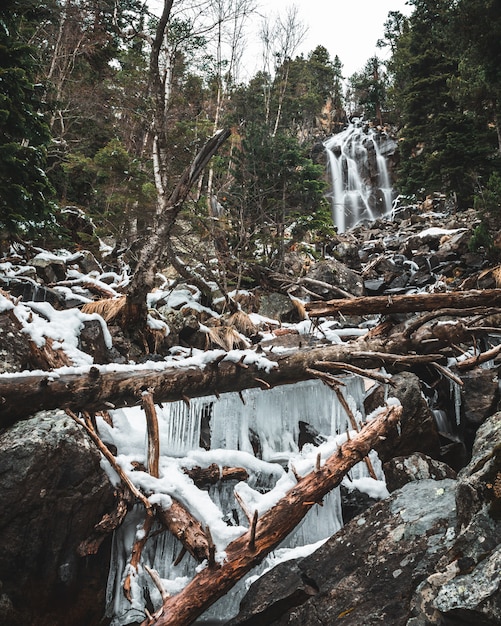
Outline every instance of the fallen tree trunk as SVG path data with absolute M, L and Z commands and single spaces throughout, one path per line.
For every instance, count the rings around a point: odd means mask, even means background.
M 215 361 L 202 367 L 176 367 L 168 366 L 160 370 L 157 362 L 153 369 L 130 369 L 111 372 L 93 366 L 88 373 L 69 374 L 59 376 L 51 373 L 0 377 L 0 428 L 6 427 L 21 419 L 25 419 L 39 410 L 70 409 L 76 412 L 83 410 L 94 412 L 138 404 L 144 391 L 151 388 L 155 403 L 180 400 L 258 387 L 265 388 L 315 378 L 308 368 L 313 368 L 318 361 L 340 361 L 365 367 L 380 367 L 385 358 L 392 362 L 412 360 L 412 355 L 386 354 L 385 341 L 379 339 L 368 342 L 355 342 L 348 344 L 326 346 L 315 349 L 304 349 L 276 358 L 276 367 L 268 371 L 259 368 L 254 365 L 221 361 L 221 351 L 215 351 Z M 443 359 L 439 354 L 419 356 L 427 362 Z M 376 356 L 371 356 L 371 351 L 378 352 Z
M 402 413 L 402 406 L 392 406 L 385 409 L 383 413 L 370 422 L 352 439 L 347 441 L 330 457 L 326 460 L 325 464 L 301 479 L 278 503 L 259 518 L 254 514 L 254 522 L 246 533 L 228 545 L 225 550 L 226 559 L 223 565 L 207 567 L 196 575 L 190 583 L 178 594 L 165 600 L 162 606 L 151 618 L 144 621 L 142 626 L 188 626 L 218 599 L 224 595 L 247 573 L 264 559 L 297 525 L 314 505 L 321 504 L 323 497 L 339 484 L 346 473 L 357 463 L 365 457 L 376 443 L 398 424 Z
M 289 384 L 313 378 L 309 369 L 324 361 L 341 362 L 363 368 L 375 368 L 384 365 L 391 371 L 400 371 L 416 364 L 444 362 L 445 358 L 461 354 L 454 346 L 472 342 L 475 336 L 484 333 L 481 327 L 469 328 L 466 324 L 455 322 L 433 324 L 432 320 L 441 316 L 449 316 L 456 310 L 458 316 L 471 316 L 487 310 L 491 313 L 500 312 L 498 308 L 469 307 L 465 309 L 454 309 L 450 306 L 397 325 L 388 320 L 362 337 L 347 343 L 298 350 L 287 354 L 268 353 L 268 369 L 260 369 L 258 365 L 244 363 L 248 353 L 243 352 L 240 362 L 225 360 L 226 354 L 214 350 L 212 358 L 207 354 L 203 364 L 178 363 L 174 365 L 156 363 L 151 369 L 129 368 L 111 372 L 109 366 L 91 367 L 88 372 L 62 375 L 54 372 L 0 376 L 0 428 L 6 427 L 39 411 L 58 408 L 94 412 L 139 404 L 144 391 L 151 389 L 154 403 L 182 400 L 257 387 L 265 389 L 279 385 Z M 501 294 L 501 290 L 489 290 L 475 294 L 492 293 Z M 482 357 L 463 367 L 474 367 Z M 380 302 L 380 297 L 359 300 Z M 349 305 L 356 300 L 344 301 Z M 432 296 L 445 294 L 421 294 Z M 419 299 L 414 303 L 420 307 Z
M 361 315 L 422 312 L 445 308 L 462 309 L 477 307 L 488 307 L 501 306 L 501 289 L 489 289 L 485 290 L 474 290 L 462 292 L 426 293 L 386 296 L 367 296 L 349 299 L 336 299 L 328 301 L 315 301 L 306 303 L 305 307 L 310 317 L 328 316 L 340 313 L 347 315 Z

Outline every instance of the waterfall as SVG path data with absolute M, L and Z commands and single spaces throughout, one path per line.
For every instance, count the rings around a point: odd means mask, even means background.
M 328 160 L 328 165 L 331 181 L 331 194 L 333 220 L 338 232 L 342 233 L 364 220 L 372 221 L 378 217 L 390 214 L 392 207 L 393 192 L 385 156 L 381 152 L 381 134 L 358 119 L 354 119 L 343 131 L 332 136 L 324 142 Z M 391 140 L 391 148 L 394 152 L 395 144 Z
M 175 484 L 174 494 L 200 521 L 209 526 L 217 551 L 223 553 L 229 538 L 233 539 L 245 532 L 248 522 L 234 495 L 235 489 L 251 510 L 265 512 L 282 493 L 295 485 L 293 469 L 303 476 L 312 471 L 318 454 L 325 460 L 332 454 L 351 427 L 346 413 L 334 392 L 318 381 L 312 380 L 266 390 L 252 389 L 191 400 L 189 405 L 183 402 L 166 404 L 157 409 L 161 444 L 160 475 L 168 494 Z M 343 526 L 339 487 L 324 499 L 323 505 L 312 508 L 301 523 L 264 562 L 208 610 L 198 623 L 215 623 L 226 620 L 237 613 L 240 601 L 252 580 L 281 559 L 302 556 L 312 551 Z M 126 520 L 114 535 L 107 591 L 108 614 L 112 619 L 112 626 L 124 626 L 144 619 L 144 606 L 151 610 L 161 604 L 160 593 L 141 566 L 134 576 L 132 604 L 125 599 L 122 587 L 134 539 L 141 532 L 144 514 L 139 506 L 127 514 Z M 139 407 L 111 411 L 113 426 L 98 417 L 98 429 L 104 441 L 117 447 L 117 461 L 126 469 L 133 461 L 144 463 L 146 458 L 146 432 L 144 415 Z M 167 532 L 160 532 L 147 541 L 142 561 L 158 573 L 167 592 L 173 594 L 179 591 L 190 581 L 199 564 L 188 554 L 176 565 L 180 543 Z M 204 490 L 198 489 L 182 471 L 182 467 L 207 466 L 214 463 L 244 467 L 250 476 L 245 482 L 224 481 Z M 343 376 L 343 393 L 357 421 L 363 422 L 364 382 L 360 377 Z M 359 463 L 349 473 L 350 487 L 360 480 L 368 481 L 365 463 Z M 371 460 L 381 480 L 383 475 L 377 455 L 371 451 Z M 137 476 L 143 472 L 131 472 Z

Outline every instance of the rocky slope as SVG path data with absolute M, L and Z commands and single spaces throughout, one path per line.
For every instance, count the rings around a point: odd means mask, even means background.
M 345 500 L 345 519 L 354 518 L 316 553 L 300 561 L 283 564 L 257 581 L 231 624 L 329 624 L 339 619 L 352 625 L 501 624 L 500 590 L 501 422 L 496 362 L 489 368 L 478 368 L 463 377 L 461 424 L 454 425 L 457 409 L 449 384 L 432 388 L 421 372 L 400 375 L 395 393 L 406 410 L 399 449 L 379 447 L 392 497 L 367 509 L 368 499 Z M 258 289 L 236 296 L 244 312 L 260 314 L 259 322 L 237 327 L 220 300 L 213 312 L 200 307 L 194 287 L 174 284 L 159 276 L 159 293 L 170 295 L 151 299 L 151 319 L 157 321 L 157 355 L 144 354 L 142 347 L 131 342 L 112 321 L 81 313 L 81 307 L 104 297 L 118 300 L 128 284 L 126 266 L 110 265 L 86 252 L 52 254 L 19 246 L 0 260 L 0 281 L 5 305 L 0 312 L 0 367 L 3 377 L 27 369 L 50 370 L 66 364 L 123 363 L 164 357 L 174 345 L 195 348 L 246 346 L 279 348 L 323 341 L 318 335 L 304 336 L 301 307 L 286 294 Z M 97 553 L 78 556 L 80 544 L 92 535 L 94 526 L 112 509 L 114 489 L 99 464 L 99 455 L 64 412 L 41 413 L 0 433 L 0 540 L 5 549 L 0 559 L 0 607 L 3 624 L 15 626 L 19 624 L 89 626 L 106 623 L 104 589 L 111 539 L 107 535 Z M 480 218 L 475 212 L 449 213 L 439 197 L 426 207 L 406 206 L 397 211 L 393 219 L 360 226 L 332 241 L 320 259 L 307 248 L 290 252 L 286 271 L 274 281 L 299 299 L 334 298 L 344 294 L 363 295 L 496 287 L 500 271 L 482 249 L 472 252 L 468 246 Z M 34 320 L 46 322 L 53 350 L 45 352 L 27 330 Z M 369 314 L 361 318 L 336 320 L 336 328 L 362 328 L 373 323 Z M 442 411 L 452 428 L 436 422 L 430 407 L 433 398 L 435 413 Z M 376 393 L 367 399 L 367 413 L 382 400 Z M 75 332 L 69 336 L 67 311 L 74 311 Z

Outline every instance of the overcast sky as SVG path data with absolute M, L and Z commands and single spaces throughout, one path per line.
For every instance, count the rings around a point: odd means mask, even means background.
M 376 47 L 377 40 L 383 37 L 384 27 L 389 11 L 399 11 L 405 15 L 410 15 L 413 7 L 408 6 L 405 0 L 259 0 L 259 13 L 273 17 L 278 14 L 285 15 L 288 7 L 297 6 L 300 21 L 309 28 L 306 37 L 298 53 L 309 53 L 318 45 L 323 45 L 329 52 L 332 59 L 337 54 L 343 64 L 343 75 L 348 76 L 362 69 L 368 59 L 376 54 L 381 57 L 385 53 Z M 256 28 L 258 28 L 262 18 L 256 17 Z M 249 68 L 251 75 L 254 68 Z
M 306 55 L 319 45 L 323 45 L 328 51 L 332 60 L 337 54 L 343 65 L 343 75 L 347 77 L 362 69 L 368 59 L 376 54 L 384 59 L 384 50 L 376 48 L 376 42 L 383 37 L 384 27 L 389 11 L 399 11 L 409 16 L 413 7 L 408 6 L 405 0 L 256 0 L 257 10 L 250 20 L 245 38 L 246 51 L 240 73 L 243 80 L 248 79 L 262 68 L 262 46 L 258 35 L 264 16 L 268 17 L 271 23 L 279 16 L 285 17 L 289 8 L 295 6 L 298 11 L 298 19 L 307 29 L 307 34 L 295 56 L 302 53 Z M 165 0 L 147 0 L 151 9 L 159 16 Z M 182 0 L 177 0 L 174 8 L 183 6 Z

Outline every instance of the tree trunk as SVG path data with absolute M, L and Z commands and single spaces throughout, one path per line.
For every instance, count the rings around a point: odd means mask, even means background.
M 388 320 L 365 336 L 347 343 L 300 349 L 293 353 L 275 355 L 270 351 L 260 370 L 259 363 L 244 364 L 253 353 L 243 352 L 239 362 L 224 360 L 226 354 L 218 350 L 207 354 L 204 364 L 166 364 L 162 370 L 158 362 L 152 370 L 135 368 L 110 372 L 106 366 L 101 369 L 94 366 L 86 373 L 62 375 L 58 374 L 21 374 L 0 378 L 0 428 L 5 427 L 38 411 L 58 408 L 93 412 L 138 404 L 145 390 L 152 389 L 154 402 L 176 401 L 257 387 L 267 389 L 274 386 L 293 383 L 313 378 L 310 368 L 319 369 L 318 364 L 324 361 L 341 362 L 363 368 L 380 368 L 383 364 L 391 371 L 399 371 L 420 363 L 444 363 L 447 357 L 461 354 L 455 346 L 461 343 L 471 343 L 475 336 L 486 332 L 480 327 L 471 328 L 461 321 L 446 323 L 432 323 L 434 317 L 468 315 L 488 312 L 491 314 L 499 309 L 467 308 L 462 306 L 501 304 L 501 289 L 455 294 L 418 294 L 414 296 L 401 296 L 395 307 L 399 310 L 420 309 L 445 304 L 458 307 L 435 311 L 398 325 Z M 385 296 L 336 301 L 336 306 L 345 304 L 352 313 L 351 304 L 358 311 L 363 301 L 365 314 L 389 301 Z M 481 360 L 480 356 L 467 365 L 472 368 Z M 331 303 L 310 303 L 322 305 Z
M 254 522 L 246 533 L 228 545 L 225 550 L 226 558 L 224 564 L 220 566 L 207 567 L 197 574 L 191 582 L 178 594 L 165 600 L 162 607 L 151 618 L 144 621 L 142 626 L 188 626 L 218 599 L 224 595 L 247 573 L 262 561 L 267 554 L 277 547 L 280 543 L 298 524 L 312 507 L 322 503 L 322 499 L 339 484 L 346 473 L 357 463 L 366 457 L 376 442 L 398 424 L 402 411 L 402 406 L 393 406 L 385 409 L 383 413 L 370 422 L 352 439 L 343 444 L 323 465 L 301 479 L 278 503 L 259 518 L 254 515 Z
M 488 289 L 461 292 L 433 293 L 425 293 L 404 295 L 372 296 L 353 298 L 348 300 L 336 299 L 325 302 L 321 301 L 310 302 L 305 305 L 310 317 L 330 316 L 339 313 L 346 315 L 368 315 L 382 313 L 386 314 L 431 311 L 443 308 L 465 309 L 475 307 L 490 307 L 501 306 L 501 289 Z
M 366 367 L 380 367 L 385 357 L 394 362 L 404 358 L 397 354 L 385 355 L 385 342 L 379 339 L 366 343 L 355 342 L 351 344 L 325 346 L 317 349 L 302 349 L 292 354 L 278 357 L 275 366 L 269 371 L 262 370 L 255 366 L 220 360 L 224 354 L 220 351 L 214 351 L 214 362 L 203 366 L 167 367 L 159 371 L 159 364 L 150 370 L 142 369 L 121 370 L 115 372 L 101 371 L 93 366 L 88 373 L 83 373 L 54 376 L 50 373 L 12 376 L 0 379 L 0 428 L 4 428 L 41 410 L 64 409 L 68 408 L 74 411 L 86 410 L 90 412 L 137 405 L 143 392 L 148 389 L 153 390 L 154 403 L 180 400 L 258 387 L 265 388 L 315 378 L 308 368 L 313 368 L 320 361 L 341 361 Z M 425 360 L 429 362 L 441 358 L 440 355 L 426 355 Z M 376 355 L 371 355 L 371 350 L 376 351 Z
M 211 137 L 197 155 L 192 163 L 184 172 L 175 189 L 168 198 L 160 197 L 158 202 L 162 202 L 161 219 L 143 247 L 138 260 L 137 269 L 132 278 L 122 315 L 122 324 L 123 328 L 144 330 L 146 326 L 147 312 L 146 295 L 153 289 L 157 266 L 165 255 L 166 246 L 179 213 L 192 187 L 198 179 L 212 157 L 232 133 L 229 129 L 219 131 Z

